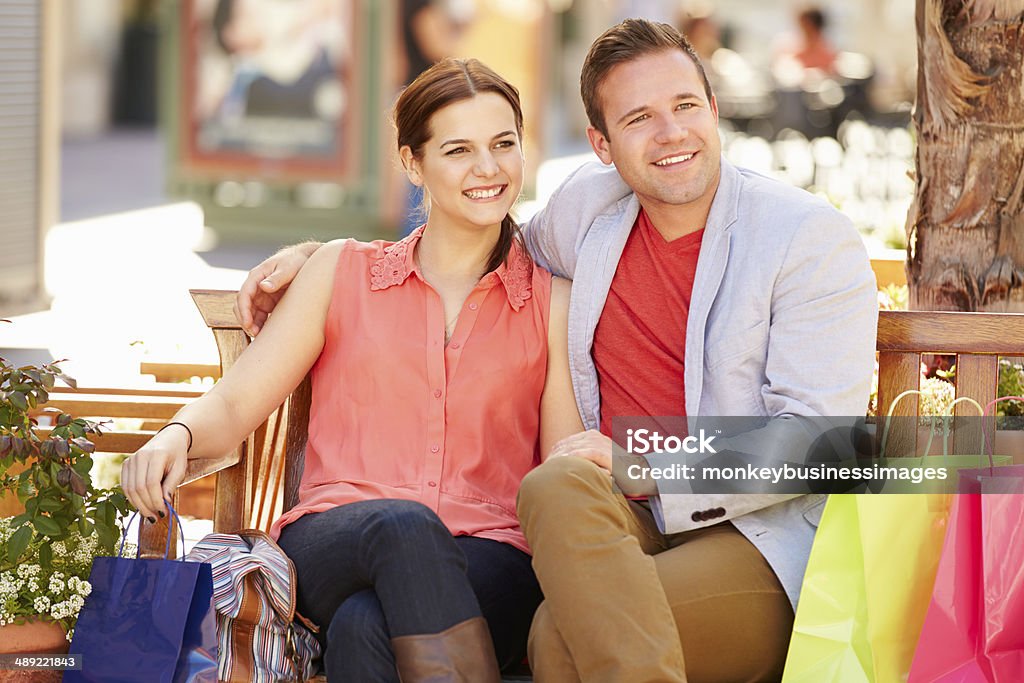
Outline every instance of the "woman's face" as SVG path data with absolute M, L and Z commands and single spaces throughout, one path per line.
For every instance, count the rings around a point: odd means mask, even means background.
M 492 227 L 498 225 L 509 211 L 521 191 L 524 171 L 524 161 L 513 109 L 501 95 L 487 92 L 449 105 L 435 112 L 429 122 L 431 136 L 423 146 L 420 157 L 415 159 L 407 146 L 400 152 L 413 184 L 425 187 L 430 199 L 429 222 L 433 225 L 444 223 L 455 226 Z

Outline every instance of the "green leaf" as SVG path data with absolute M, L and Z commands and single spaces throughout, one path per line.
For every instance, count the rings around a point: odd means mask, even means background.
M 91 470 L 93 466 L 93 459 L 88 456 L 82 456 L 72 466 L 75 472 L 83 476 L 87 475 Z M 79 440 L 75 440 L 76 444 Z M 90 443 L 87 440 L 86 443 Z
M 53 558 L 51 545 L 48 542 L 41 545 L 39 551 L 39 561 L 44 570 L 51 567 Z
M 20 392 L 15 391 L 8 394 L 8 400 L 17 408 L 24 411 L 28 409 L 28 402 L 26 399 L 25 395 Z
M 8 540 L 7 557 L 9 563 L 14 564 L 28 546 L 32 536 L 32 530 L 27 526 L 23 526 L 16 530 Z
M 65 413 L 62 413 L 57 416 L 56 425 L 59 427 L 63 427 L 69 424 L 72 420 L 71 416 Z
M 47 512 L 54 512 L 62 509 L 63 505 L 60 500 L 53 498 L 44 498 L 38 502 L 38 509 Z
M 100 545 L 107 552 L 112 554 L 117 537 L 116 533 L 109 525 L 98 523 L 95 526 L 95 530 L 97 534 Z
M 34 519 L 32 523 L 39 533 L 49 536 L 58 536 L 62 534 L 62 530 L 56 521 L 48 517 L 41 516 Z

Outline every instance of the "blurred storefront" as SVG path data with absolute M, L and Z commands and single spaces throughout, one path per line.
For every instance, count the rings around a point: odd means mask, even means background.
M 56 103 L 59 72 L 56 49 L 59 33 L 55 15 L 61 0 L 0 0 L 0 180 L 0 317 L 42 308 L 46 302 L 43 277 L 43 241 L 46 231 L 56 218 L 58 120 Z

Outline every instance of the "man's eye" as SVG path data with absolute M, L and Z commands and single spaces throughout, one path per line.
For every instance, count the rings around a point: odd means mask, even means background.
M 630 124 L 640 122 L 648 118 L 648 114 L 643 114 L 639 116 L 630 121 Z
M 469 150 L 464 147 L 458 147 L 453 149 L 446 152 L 446 155 L 450 156 L 463 153 Z
M 687 110 L 692 108 L 696 106 L 694 103 L 688 102 L 684 102 L 686 103 L 680 103 L 677 107 L 677 109 L 683 110 Z

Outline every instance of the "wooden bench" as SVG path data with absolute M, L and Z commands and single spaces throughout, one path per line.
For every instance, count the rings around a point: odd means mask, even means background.
M 957 354 L 957 396 L 968 396 L 984 404 L 996 397 L 999 356 L 1024 356 L 1024 315 L 968 313 L 880 312 L 878 332 L 879 370 L 879 414 L 885 415 L 894 397 L 905 390 L 919 387 L 921 355 L 929 352 Z M 212 475 L 217 476 L 214 531 L 231 532 L 244 527 L 268 528 L 280 510 L 288 510 L 296 504 L 306 442 L 311 386 L 308 375 L 291 396 L 239 448 L 217 460 L 190 461 L 185 482 Z M 227 372 L 250 342 L 233 314 L 234 291 L 194 290 L 190 292 L 218 345 L 222 371 Z M 155 525 L 146 525 L 139 537 L 143 555 L 157 557 L 163 552 L 167 521 L 160 521 Z M 891 444 L 916 444 L 917 429 L 893 430 L 890 436 Z M 917 415 L 918 402 L 915 396 L 898 404 L 895 415 Z M 957 405 L 957 414 L 969 414 Z M 969 436 L 958 432 L 958 440 Z

